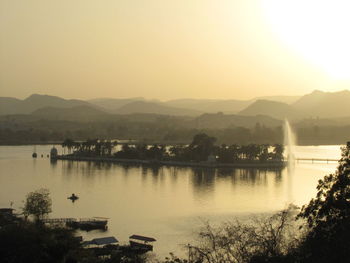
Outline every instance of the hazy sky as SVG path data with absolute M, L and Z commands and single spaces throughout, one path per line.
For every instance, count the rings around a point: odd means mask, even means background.
M 167 99 L 188 97 L 199 98 L 230 98 L 243 99 L 267 95 L 301 95 L 316 89 L 333 91 L 350 87 L 350 43 L 348 29 L 350 25 L 350 1 L 331 0 L 327 1 L 302 0 L 157 0 L 0 0 L 0 96 L 10 96 L 23 98 L 33 93 L 40 93 L 60 96 L 68 98 L 121 97 L 143 96 L 147 98 Z

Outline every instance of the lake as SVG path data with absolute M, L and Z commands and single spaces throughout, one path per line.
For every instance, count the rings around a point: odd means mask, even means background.
M 154 168 L 138 166 L 129 166 L 107 163 L 60 161 L 52 163 L 46 156 L 52 147 L 36 145 L 37 159 L 31 157 L 34 146 L 0 146 L 0 207 L 9 207 L 12 201 L 14 207 L 20 211 L 27 193 L 40 188 L 49 188 L 53 204 L 53 211 L 49 217 L 75 217 L 80 218 L 97 216 L 109 218 L 107 232 L 96 231 L 82 232 L 85 239 L 114 235 L 121 243 L 127 243 L 129 235 L 136 234 L 150 236 L 157 239 L 154 252 L 164 258 L 169 252 L 175 252 L 179 255 L 184 254 L 183 245 L 193 241 L 195 234 L 206 219 L 214 223 L 226 221 L 236 217 L 241 218 L 263 213 L 271 213 L 284 208 L 291 202 L 300 206 L 306 203 L 315 195 L 317 182 L 325 175 L 335 171 L 337 163 L 320 163 L 300 162 L 290 169 L 286 168 L 280 171 L 271 171 L 251 169 L 214 169 L 167 167 Z M 295 155 L 299 158 L 340 158 L 340 146 L 297 146 Z M 66 198 L 74 192 L 81 198 L 73 203 Z M 62 149 L 58 147 L 60 154 Z

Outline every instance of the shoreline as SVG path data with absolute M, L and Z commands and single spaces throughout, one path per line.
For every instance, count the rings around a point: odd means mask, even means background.
M 32 141 L 34 142 L 0 142 L 0 146 L 19 146 L 38 145 L 62 145 L 62 141 L 36 141 L 38 142 Z M 339 146 L 345 145 L 347 144 L 343 142 L 341 143 L 321 143 L 317 144 L 311 143 L 302 143 L 295 146 L 334 146 L 341 145 Z M 167 142 L 163 142 L 161 143 L 157 143 L 157 144 L 176 145 L 186 145 L 189 143 L 179 143 Z M 123 144 L 122 142 L 119 144 Z
M 27 142 L 19 143 L 15 142 L 11 143 L 0 143 L 0 146 L 23 146 L 40 145 L 61 145 L 62 143 L 62 141 L 49 141 L 45 142 Z
M 108 157 L 91 157 L 73 156 L 59 155 L 50 159 L 54 161 L 57 160 L 80 161 L 119 163 L 129 164 L 144 165 L 152 165 L 169 166 L 190 167 L 213 168 L 252 168 L 275 169 L 282 169 L 287 166 L 287 162 L 283 161 L 282 162 L 278 161 L 261 162 L 259 161 L 247 162 L 227 163 L 195 162 L 169 161 L 144 160 L 136 159 L 123 159 Z

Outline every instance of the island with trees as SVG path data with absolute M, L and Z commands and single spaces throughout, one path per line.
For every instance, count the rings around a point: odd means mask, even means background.
M 111 162 L 130 163 L 154 165 L 187 166 L 212 167 L 253 168 L 283 168 L 286 163 L 283 155 L 284 147 L 280 144 L 271 145 L 267 144 L 229 145 L 223 144 L 219 146 L 215 144 L 216 138 L 203 133 L 199 133 L 194 136 L 192 142 L 187 145 L 173 145 L 138 143 L 133 142 L 127 143 L 119 143 L 115 141 L 94 139 L 81 142 L 76 142 L 71 139 L 67 139 L 62 143 L 62 147 L 67 150 L 65 154 L 59 155 L 51 156 L 52 159 L 81 161 L 102 161 Z

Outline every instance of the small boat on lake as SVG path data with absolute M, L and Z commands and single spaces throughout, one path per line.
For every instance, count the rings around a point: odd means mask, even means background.
M 68 196 L 67 199 L 69 199 L 73 202 L 77 200 L 78 198 L 79 200 L 79 197 L 73 193 L 72 194 L 69 198 Z
M 33 158 L 37 158 L 36 147 L 35 145 L 34 148 L 32 155 Z

